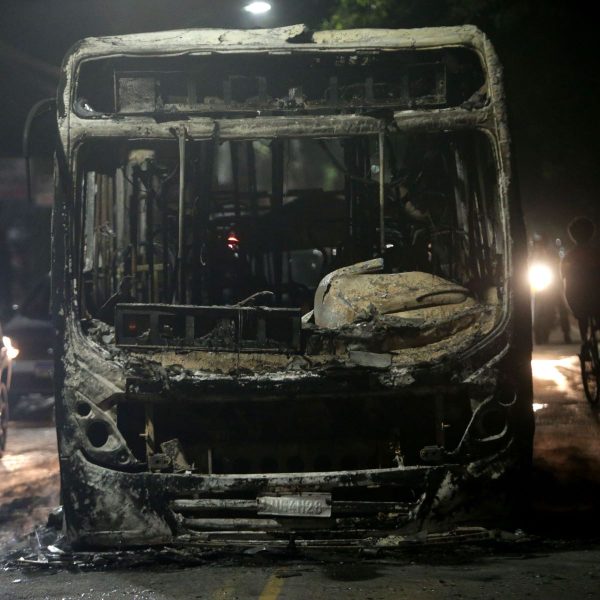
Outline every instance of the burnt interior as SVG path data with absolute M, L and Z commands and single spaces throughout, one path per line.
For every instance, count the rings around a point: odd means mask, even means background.
M 167 345 L 174 353 L 195 350 L 241 352 L 303 353 L 301 315 L 313 308 L 316 287 L 324 276 L 337 268 L 381 256 L 387 273 L 417 271 L 435 274 L 466 288 L 476 301 L 489 302 L 489 289 L 502 293 L 504 243 L 494 150 L 486 134 L 476 131 L 438 132 L 408 131 L 374 135 L 214 142 L 177 139 L 160 141 L 90 140 L 80 150 L 79 200 L 81 228 L 73 232 L 82 250 L 75 267 L 81 273 L 81 314 L 116 326 L 116 342 L 143 353 Z M 281 391 L 275 382 L 280 371 L 240 373 L 231 359 L 232 397 L 224 398 L 224 385 L 218 384 L 211 394 L 193 388 L 192 371 L 176 367 L 176 356 L 156 381 L 175 376 L 190 388 L 185 394 L 175 386 L 137 394 L 128 390 L 115 406 L 119 428 L 133 452 L 154 471 L 174 468 L 162 445 L 177 440 L 188 467 L 202 472 L 225 473 L 334 471 L 436 463 L 457 446 L 473 413 L 467 396 L 445 392 L 404 398 L 396 392 L 379 395 L 318 386 L 303 397 Z M 100 449 L 111 443 L 110 426 L 97 418 L 91 445 Z M 258 387 L 242 384 L 237 388 L 239 376 L 248 376 Z
M 275 400 L 252 400 L 203 403 L 195 406 L 177 401 L 154 404 L 152 410 L 154 426 L 153 441 L 155 451 L 161 453 L 161 444 L 177 438 L 189 467 L 200 473 L 257 473 L 316 472 L 344 470 L 389 468 L 405 465 L 431 464 L 431 455 L 421 456 L 423 447 L 432 447 L 450 452 L 457 448 L 472 414 L 469 398 L 461 392 L 446 392 L 444 396 L 434 394 L 416 397 L 404 397 L 390 394 L 377 396 L 349 395 L 322 398 L 308 397 L 298 398 L 288 397 Z M 129 403 L 119 407 L 118 425 L 132 451 L 141 461 L 145 461 L 147 448 L 143 437 L 147 412 L 142 404 Z
M 383 255 L 386 272 L 420 271 L 434 273 L 468 288 L 475 297 L 492 287 L 501 288 L 504 247 L 494 152 L 486 135 L 473 131 L 440 133 L 390 133 L 385 136 L 383 157 L 376 136 L 348 136 L 324 139 L 303 138 L 216 142 L 185 142 L 183 191 L 180 185 L 180 152 L 176 138 L 172 142 L 88 141 L 81 151 L 79 189 L 82 227 L 77 233 L 83 253 L 76 258 L 83 281 L 82 313 L 114 325 L 116 304 L 134 303 L 205 306 L 232 306 L 254 294 L 253 306 L 292 307 L 306 314 L 313 306 L 315 288 L 324 275 L 340 267 Z M 380 175 L 385 164 L 383 237 L 380 230 Z
M 479 58 L 472 50 L 461 48 L 425 51 L 369 50 L 358 52 L 302 52 L 285 49 L 281 51 L 175 57 L 115 57 L 84 62 L 80 67 L 74 110 L 82 117 L 95 117 L 102 114 L 153 114 L 179 112 L 213 115 L 227 113 L 234 115 L 279 114 L 314 111 L 340 113 L 362 109 L 440 108 L 460 105 L 472 97 L 484 84 L 485 78 Z

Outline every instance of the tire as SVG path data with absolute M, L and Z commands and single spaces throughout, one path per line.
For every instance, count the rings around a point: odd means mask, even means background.
M 593 405 L 597 404 L 600 398 L 600 389 L 599 385 L 600 375 L 600 361 L 595 336 L 585 342 L 582 346 L 580 357 L 581 374 L 582 378 L 585 395 L 589 403 Z
M 8 396 L 6 387 L 4 383 L 0 383 L 0 458 L 2 457 L 6 447 L 8 422 Z

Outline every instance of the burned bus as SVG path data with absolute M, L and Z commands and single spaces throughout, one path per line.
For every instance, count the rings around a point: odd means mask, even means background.
M 489 40 L 474 27 L 404 30 L 309 31 L 301 25 L 269 30 L 188 30 L 85 39 L 66 55 L 57 102 L 56 196 L 53 219 L 53 311 L 58 332 L 55 369 L 56 409 L 64 512 L 69 539 L 80 547 L 176 543 L 237 543 L 360 544 L 408 531 L 440 529 L 446 522 L 471 522 L 484 505 L 480 490 L 499 502 L 503 488 L 529 463 L 532 435 L 530 356 L 527 291 L 521 281 L 525 245 L 510 152 L 500 66 Z

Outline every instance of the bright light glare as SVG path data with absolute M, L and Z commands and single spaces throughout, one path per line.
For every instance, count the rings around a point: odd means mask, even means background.
M 263 14 L 271 10 L 271 4 L 267 2 L 261 1 L 257 1 L 255 2 L 251 2 L 244 7 L 244 10 L 253 14 Z
M 545 409 L 548 407 L 548 404 L 544 403 L 533 403 L 533 408 L 534 412 Z
M 529 280 L 532 290 L 536 292 L 542 291 L 549 287 L 552 284 L 554 277 L 552 270 L 548 265 L 541 263 L 535 263 L 529 267 Z
M 576 379 L 579 374 L 578 363 L 577 357 L 566 357 L 558 359 L 531 359 L 532 374 L 535 380 L 550 382 L 560 391 L 569 395 L 573 392 L 574 385 L 569 383 L 569 379 L 565 373 L 570 374 L 572 379 Z
M 3 336 L 2 340 L 7 352 L 7 355 L 10 360 L 14 359 L 18 356 L 19 352 L 19 350 L 12 345 L 12 340 L 7 336 Z

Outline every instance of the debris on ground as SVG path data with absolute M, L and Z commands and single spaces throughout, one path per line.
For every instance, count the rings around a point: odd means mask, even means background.
M 226 545 L 212 546 L 195 544 L 176 546 L 156 546 L 140 548 L 88 551 L 74 551 L 62 532 L 60 507 L 50 514 L 48 525 L 36 527 L 34 531 L 23 537 L 3 555 L 0 547 L 0 568 L 6 570 L 28 568 L 73 569 L 90 570 L 139 568 L 151 565 L 191 566 L 217 561 L 287 558 L 297 560 L 307 559 L 327 562 L 328 558 L 317 549 L 307 548 L 298 548 L 292 543 L 284 547 L 271 547 L 267 544 L 249 547 Z M 479 553 L 484 545 L 494 548 L 531 542 L 535 539 L 521 531 L 511 532 L 496 530 L 488 530 L 482 527 L 459 527 L 447 532 L 427 534 L 423 532 L 410 536 L 391 535 L 383 538 L 368 540 L 365 546 L 346 548 L 336 548 L 337 553 L 350 550 L 355 556 L 382 558 L 388 556 L 402 557 L 403 550 L 412 553 L 419 548 L 433 555 L 444 553 L 456 554 L 457 548 L 472 557 L 474 547 Z

